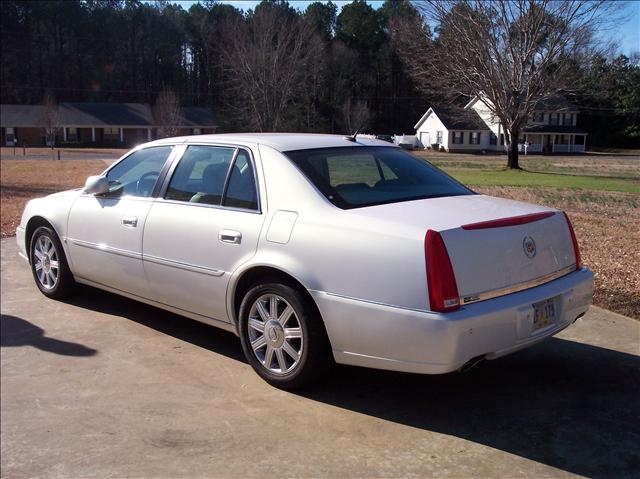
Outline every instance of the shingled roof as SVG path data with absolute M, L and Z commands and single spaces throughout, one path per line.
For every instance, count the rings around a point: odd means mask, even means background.
M 483 121 L 475 110 L 471 109 L 465 109 L 458 107 L 450 107 L 436 106 L 429 109 L 413 128 L 418 129 L 427 118 L 430 113 L 434 113 L 440 120 L 448 130 L 488 130 L 487 126 Z
M 151 106 L 143 103 L 59 103 L 58 108 L 60 119 L 60 125 L 80 127 L 150 127 L 161 126 L 154 118 Z M 44 127 L 45 106 L 41 105 L 16 105 L 2 104 L 0 108 L 0 123 L 2 127 Z M 183 119 L 178 126 L 183 127 L 213 127 L 218 126 L 213 113 L 209 108 L 193 107 L 182 107 Z

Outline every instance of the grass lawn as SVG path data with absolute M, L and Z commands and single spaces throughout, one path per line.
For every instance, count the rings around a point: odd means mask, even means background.
M 40 197 L 59 191 L 83 186 L 88 176 L 101 173 L 107 166 L 104 161 L 96 160 L 46 160 L 0 160 L 0 233 L 2 237 L 14 235 L 21 218 L 22 212 L 27 201 L 33 198 Z
M 588 190 L 614 191 L 634 193 L 640 193 L 640 179 L 607 177 L 601 176 L 588 176 L 569 174 L 543 173 L 521 170 L 489 171 L 483 170 L 452 168 L 442 165 L 443 169 L 464 184 L 471 186 L 509 186 L 566 188 Z

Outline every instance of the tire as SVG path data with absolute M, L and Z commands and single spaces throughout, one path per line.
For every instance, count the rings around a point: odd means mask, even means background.
M 67 297 L 72 292 L 75 282 L 67 262 L 63 247 L 56 233 L 50 227 L 42 226 L 36 229 L 31 237 L 29 251 L 29 259 L 33 276 L 37 287 L 46 296 L 53 299 L 61 299 Z
M 330 344 L 321 317 L 314 306 L 294 288 L 286 284 L 271 282 L 256 285 L 246 293 L 240 306 L 239 321 L 239 332 L 244 353 L 246 358 L 257 374 L 270 384 L 281 389 L 291 390 L 301 388 L 317 382 L 332 369 L 333 363 Z M 276 321 L 272 317 L 273 301 L 275 296 Z

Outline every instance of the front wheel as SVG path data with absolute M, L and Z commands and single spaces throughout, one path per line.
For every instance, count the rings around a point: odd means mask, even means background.
M 287 285 L 278 283 L 265 283 L 257 286 L 248 291 L 241 304 L 239 329 L 241 341 L 246 358 L 257 373 L 271 385 L 284 389 L 295 389 L 309 385 L 328 372 L 332 365 L 331 351 L 323 323 L 313 305 L 295 289 Z
M 31 238 L 30 245 L 30 262 L 33 275 L 37 286 L 42 293 L 46 296 L 55 299 L 60 299 L 68 296 L 75 284 L 64 253 L 62 246 L 55 232 L 49 227 L 43 226 L 36 229 Z

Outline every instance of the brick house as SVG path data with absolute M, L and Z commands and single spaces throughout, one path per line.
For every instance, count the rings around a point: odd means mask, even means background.
M 59 130 L 56 136 L 56 144 L 68 146 L 78 145 L 91 146 L 130 146 L 157 138 L 158 128 L 162 126 L 154 118 L 151 105 L 140 103 L 60 103 L 57 108 L 57 113 Z M 46 110 L 44 105 L 23 105 L 1 104 L 0 108 L 1 146 L 23 146 L 46 146 L 45 123 Z M 182 119 L 178 128 L 178 135 L 193 135 L 209 133 L 215 133 L 218 127 L 212 111 L 208 108 L 194 107 L 182 107 Z

